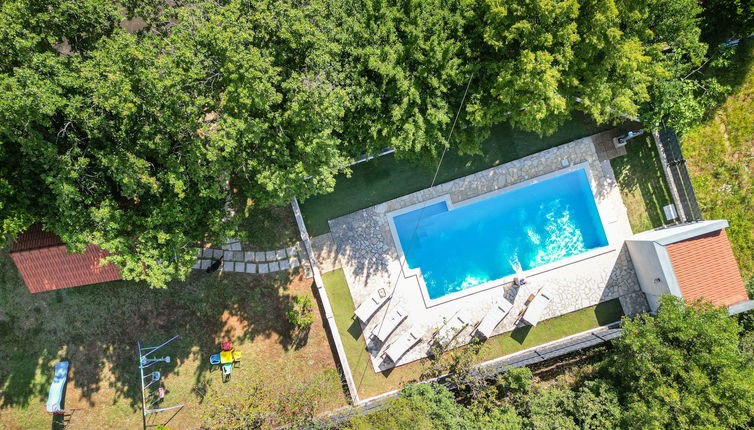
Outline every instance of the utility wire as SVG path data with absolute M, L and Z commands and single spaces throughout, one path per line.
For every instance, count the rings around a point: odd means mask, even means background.
M 385 319 L 389 314 L 390 306 L 392 301 L 392 297 L 401 279 L 404 278 L 404 268 L 406 257 L 409 253 L 414 243 L 415 236 L 424 214 L 425 206 L 420 209 L 419 217 L 412 231 L 411 236 L 407 250 L 404 250 L 403 255 L 399 260 L 400 264 L 400 271 L 392 287 L 390 294 L 390 299 L 386 305 L 385 312 L 375 332 L 379 332 L 385 321 Z M 458 108 L 450 130 L 442 153 L 429 188 L 432 188 L 435 184 L 445 155 L 450 145 L 449 144 L 467 95 L 474 74 L 473 70 L 468 81 L 461 101 Z M 365 341 L 368 343 L 367 334 L 363 332 Z M 364 372 L 361 377 L 363 381 Z M 366 366 L 364 371 L 368 371 Z

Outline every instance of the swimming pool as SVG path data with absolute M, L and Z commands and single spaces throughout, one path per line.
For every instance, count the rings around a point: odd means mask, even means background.
M 448 199 L 392 216 L 392 223 L 399 239 L 399 248 L 404 255 L 409 269 L 420 269 L 429 298 L 434 299 L 568 258 L 609 245 L 585 170 L 581 168 L 488 197 L 453 206 Z

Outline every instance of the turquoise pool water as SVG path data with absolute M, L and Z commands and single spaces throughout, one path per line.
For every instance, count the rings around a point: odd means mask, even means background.
M 580 169 L 450 210 L 444 201 L 393 217 L 394 222 L 409 268 L 420 268 L 431 299 L 567 258 L 608 244 L 585 171 Z

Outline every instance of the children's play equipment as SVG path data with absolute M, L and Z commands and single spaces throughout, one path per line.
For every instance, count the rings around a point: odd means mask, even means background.
M 231 373 L 235 365 L 241 361 L 241 353 L 233 348 L 231 342 L 227 341 L 221 342 L 221 352 L 216 354 L 212 354 L 209 359 L 211 365 L 221 365 L 224 383 L 228 381 Z
M 55 364 L 54 377 L 49 391 L 48 400 L 46 404 L 46 411 L 50 414 L 64 414 L 76 410 L 75 408 L 65 409 L 61 409 L 61 405 L 63 401 L 68 374 L 69 366 L 69 361 L 62 361 Z
M 154 352 L 181 336 L 177 335 L 156 347 L 142 347 L 140 342 L 136 342 L 139 353 L 139 368 L 141 377 L 142 389 L 142 400 L 143 422 L 144 427 L 146 430 L 146 416 L 151 413 L 183 408 L 183 404 L 174 406 L 152 409 L 152 406 L 163 400 L 166 394 L 165 388 L 161 385 L 162 377 L 161 372 L 155 371 L 145 374 L 146 369 L 158 363 L 170 363 L 170 356 L 158 357 L 150 357 Z M 153 384 L 157 384 L 156 390 L 149 390 Z

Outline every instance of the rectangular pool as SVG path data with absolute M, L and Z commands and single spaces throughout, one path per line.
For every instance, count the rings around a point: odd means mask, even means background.
M 608 245 L 606 236 L 585 170 L 579 169 L 450 209 L 446 201 L 432 204 L 393 217 L 393 222 L 409 269 L 420 269 L 430 299 L 436 299 L 449 294 L 532 269 Z

